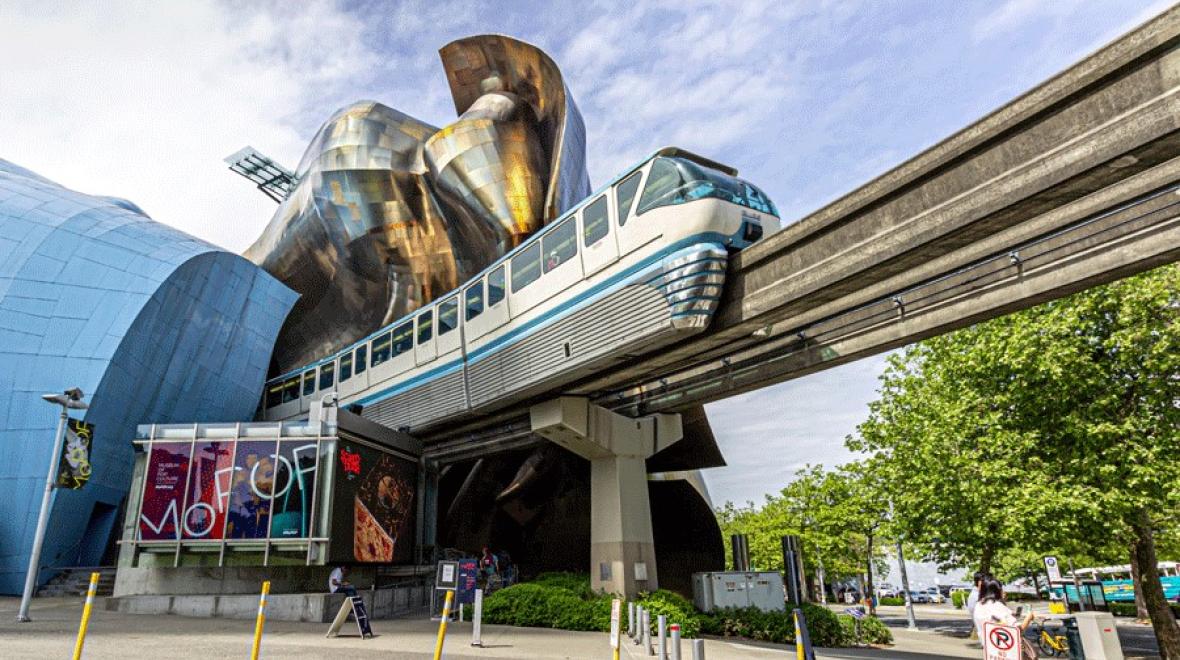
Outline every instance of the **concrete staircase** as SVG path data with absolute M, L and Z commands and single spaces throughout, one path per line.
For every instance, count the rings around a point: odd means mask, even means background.
M 96 572 L 100 574 L 97 592 L 97 596 L 110 596 L 113 592 L 117 567 L 91 567 L 67 568 L 37 590 L 37 596 L 49 597 L 72 596 L 86 596 L 91 573 Z

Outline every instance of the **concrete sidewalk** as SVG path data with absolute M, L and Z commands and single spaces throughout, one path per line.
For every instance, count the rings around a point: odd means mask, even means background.
M 91 619 L 85 650 L 86 659 L 122 658 L 241 658 L 249 655 L 253 629 L 253 621 L 181 617 L 174 615 L 137 615 L 108 611 L 97 605 Z M 356 636 L 353 623 L 345 627 L 350 636 L 325 639 L 326 624 L 291 622 L 267 622 L 261 653 L 266 658 L 432 658 L 438 624 L 424 619 L 374 620 L 375 639 L 362 640 Z M 607 634 L 484 625 L 483 648 L 471 648 L 471 623 L 451 623 L 443 657 L 456 660 L 521 659 L 582 659 L 611 658 Z M 0 656 L 6 659 L 47 659 L 70 657 L 82 608 L 79 598 L 34 599 L 31 623 L 19 624 L 14 621 L 19 599 L 5 598 L 0 599 Z M 949 657 L 980 657 L 980 651 L 962 653 L 953 640 L 948 642 L 937 635 L 894 630 L 899 642 L 895 648 L 819 650 L 820 659 L 868 658 L 895 658 L 901 660 L 931 660 Z M 707 660 L 770 659 L 781 660 L 795 656 L 793 647 L 713 638 L 705 641 Z M 625 637 L 621 657 L 636 660 L 650 658 Z M 682 658 L 692 657 L 688 640 L 682 641 Z

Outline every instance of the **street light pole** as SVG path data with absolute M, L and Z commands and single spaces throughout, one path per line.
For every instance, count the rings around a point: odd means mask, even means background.
M 60 405 L 61 411 L 56 431 L 40 510 L 20 607 L 16 618 L 18 622 L 30 622 L 29 608 L 39 572 L 40 557 L 49 516 L 52 493 L 57 472 L 69 409 L 87 409 L 87 404 L 81 400 L 84 395 L 78 387 L 59 394 L 46 394 L 41 397 L 48 402 Z

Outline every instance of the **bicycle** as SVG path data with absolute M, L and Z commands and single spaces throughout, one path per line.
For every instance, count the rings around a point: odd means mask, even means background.
M 1037 647 L 1042 656 L 1051 657 L 1063 657 L 1069 655 L 1069 648 L 1066 636 L 1062 634 L 1052 634 L 1044 628 L 1044 619 L 1036 619 L 1034 633 L 1036 640 Z

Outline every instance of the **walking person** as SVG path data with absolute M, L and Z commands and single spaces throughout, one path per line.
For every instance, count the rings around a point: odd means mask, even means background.
M 983 580 L 992 576 L 985 572 L 979 571 L 973 575 L 973 586 L 967 597 L 965 605 L 969 618 L 974 618 L 974 611 L 979 599 L 980 586 Z M 981 632 L 974 623 L 970 635 L 970 639 L 978 640 Z

